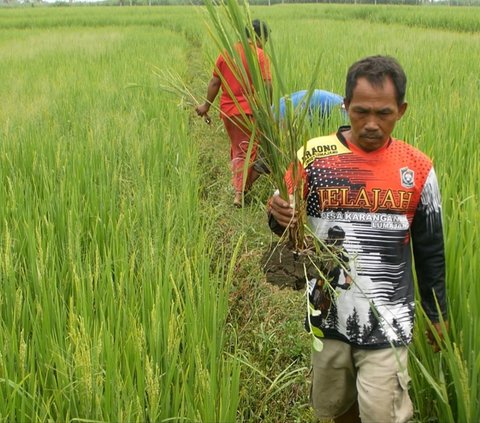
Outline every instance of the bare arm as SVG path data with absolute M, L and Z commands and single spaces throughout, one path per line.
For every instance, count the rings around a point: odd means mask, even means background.
M 195 110 L 196 110 L 198 116 L 205 117 L 209 119 L 208 114 L 211 105 L 214 101 L 219 92 L 221 85 L 221 81 L 219 77 L 213 76 L 210 81 L 207 90 L 207 94 L 206 101 L 202 104 L 198 105 Z

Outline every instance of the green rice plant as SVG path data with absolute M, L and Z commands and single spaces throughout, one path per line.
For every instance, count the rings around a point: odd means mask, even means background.
M 408 26 L 433 29 L 448 30 L 459 32 L 474 33 L 480 31 L 480 25 L 479 20 L 480 12 L 477 7 L 468 7 L 454 8 L 443 6 L 438 6 L 433 8 L 425 7 L 390 5 L 365 5 L 355 8 L 350 8 L 348 11 L 335 5 L 332 5 L 325 9 L 325 13 L 328 18 L 343 20 L 349 19 L 364 20 L 368 22 L 388 24 L 397 23 Z
M 19 35 L 18 39 L 0 30 L 0 45 L 2 85 L 0 148 L 1 211 L 0 266 L 2 285 L 0 316 L 0 413 L 6 421 L 234 421 L 238 399 L 239 364 L 223 353 L 228 340 L 224 334 L 229 287 L 232 281 L 229 258 L 220 251 L 214 255 L 209 240 L 209 223 L 199 210 L 198 152 L 188 135 L 188 116 L 183 109 L 171 108 L 145 63 L 151 63 L 150 43 L 173 45 L 168 56 L 159 58 L 161 65 L 185 72 L 186 38 L 165 28 L 152 33 L 149 27 L 120 29 L 101 26 L 89 29 L 62 27 L 46 31 L 10 30 Z
M 287 112 L 282 120 L 278 115 L 281 93 L 285 93 L 285 86 L 282 79 L 282 75 L 276 55 L 274 42 L 269 40 L 268 49 L 274 75 L 273 94 L 263 80 L 262 74 L 255 50 L 251 45 L 245 30 L 247 28 L 252 35 L 253 33 L 251 12 L 246 2 L 241 6 L 232 1 L 226 1 L 220 8 L 210 1 L 206 3 L 210 25 L 208 24 L 210 34 L 219 51 L 223 51 L 229 62 L 232 70 L 239 81 L 243 81 L 244 91 L 252 109 L 253 122 L 243 115 L 243 120 L 249 124 L 252 135 L 250 151 L 255 138 L 258 139 L 262 157 L 271 172 L 269 176 L 273 183 L 278 189 L 283 199 L 290 200 L 289 193 L 284 177 L 286 169 L 291 167 L 294 175 L 299 175 L 297 151 L 308 139 L 304 124 L 306 120 L 307 110 L 294 111 L 287 95 L 286 100 Z M 305 250 L 303 191 L 303 183 L 301 178 L 294 178 L 293 197 L 293 205 L 299 212 L 299 224 L 289 230 L 291 246 L 294 251 Z M 235 46 L 239 42 L 244 52 L 247 68 L 243 66 L 241 57 Z M 314 77 L 309 85 L 308 102 L 315 85 Z M 229 88 L 227 84 L 223 84 L 225 89 Z

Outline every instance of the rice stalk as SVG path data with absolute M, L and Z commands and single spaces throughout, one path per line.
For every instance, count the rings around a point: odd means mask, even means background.
M 242 116 L 252 134 L 251 144 L 257 138 L 261 156 L 270 171 L 269 177 L 283 199 L 291 202 L 297 213 L 298 224 L 288 228 L 289 242 L 293 251 L 298 253 L 305 252 L 308 248 L 304 227 L 306 222 L 303 179 L 300 175 L 300 164 L 302 160 L 297 157 L 297 150 L 308 141 L 307 121 L 307 108 L 294 110 L 288 95 L 285 95 L 286 111 L 284 118 L 279 117 L 280 99 L 287 90 L 282 78 L 282 70 L 276 54 L 274 41 L 270 39 L 263 47 L 269 57 L 272 69 L 272 92 L 265 83 L 256 52 L 246 33 L 246 27 L 250 34 L 254 34 L 251 11 L 247 2 L 240 5 L 234 0 L 218 2 L 206 1 L 209 20 L 206 24 L 216 47 L 223 52 L 232 71 L 241 83 L 253 115 L 253 122 Z M 306 102 L 308 103 L 313 90 L 320 63 L 319 59 L 312 73 L 312 77 L 307 91 Z M 242 47 L 246 59 L 247 69 L 243 65 L 242 57 L 234 46 L 238 42 Z M 288 168 L 291 173 L 293 182 L 289 188 L 285 179 L 285 173 Z M 228 92 L 228 85 L 222 84 Z

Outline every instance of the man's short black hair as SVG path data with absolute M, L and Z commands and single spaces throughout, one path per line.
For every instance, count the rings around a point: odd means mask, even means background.
M 266 41 L 268 40 L 269 30 L 268 26 L 265 22 L 258 19 L 254 19 L 251 23 L 253 29 L 256 37 Z M 246 34 L 248 38 L 252 39 L 253 38 L 251 32 L 250 27 L 247 26 L 245 29 Z
M 398 106 L 404 103 L 407 79 L 403 69 L 397 60 L 394 57 L 377 55 L 367 57 L 360 60 L 355 63 L 349 68 L 346 79 L 346 93 L 345 97 L 347 101 L 351 101 L 353 96 L 353 92 L 356 86 L 358 79 L 363 77 L 367 79 L 370 84 L 374 86 L 382 86 L 388 76 L 392 81 L 396 91 L 396 99 Z

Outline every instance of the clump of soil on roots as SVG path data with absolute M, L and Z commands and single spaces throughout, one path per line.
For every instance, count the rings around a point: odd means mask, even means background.
M 289 288 L 295 290 L 300 290 L 304 288 L 307 279 L 311 279 L 318 276 L 319 262 L 319 258 L 315 256 L 314 250 L 308 249 L 301 251 L 294 251 L 290 243 L 283 243 L 273 242 L 262 256 L 262 266 L 268 283 L 283 288 Z

